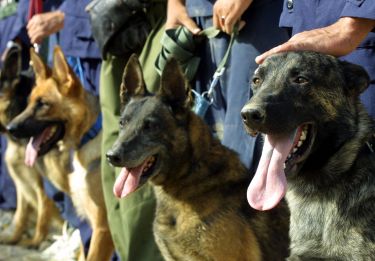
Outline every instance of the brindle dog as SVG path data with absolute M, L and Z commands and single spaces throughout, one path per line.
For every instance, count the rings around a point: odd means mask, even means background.
M 362 67 L 342 61 L 330 56 L 312 52 L 290 52 L 269 57 L 256 71 L 252 80 L 254 95 L 243 108 L 242 114 L 246 128 L 252 135 L 259 131 L 266 134 L 262 155 L 257 172 L 249 187 L 248 198 L 251 205 L 258 209 L 269 209 L 276 206 L 285 193 L 291 212 L 290 236 L 291 240 L 291 256 L 288 260 L 375 260 L 375 156 L 371 143 L 374 132 L 373 122 L 359 100 L 359 96 L 369 85 L 369 77 Z
M 191 100 L 190 89 L 183 74 L 175 60 L 169 61 L 162 74 L 160 89 L 156 95 L 150 95 L 146 90 L 140 65 L 136 57 L 132 55 L 125 69 L 121 91 L 122 110 L 119 137 L 107 155 L 108 159 L 113 165 L 123 168 L 114 185 L 114 192 L 117 197 L 125 197 L 147 181 L 151 182 L 156 193 L 157 205 L 153 229 L 156 241 L 165 260 L 213 260 L 217 261 L 260 260 L 284 260 L 288 255 L 288 210 L 284 205 L 267 212 L 259 212 L 250 208 L 246 200 L 246 188 L 251 177 L 241 163 L 236 153 L 222 145 L 219 140 L 212 136 L 206 124 L 190 108 Z

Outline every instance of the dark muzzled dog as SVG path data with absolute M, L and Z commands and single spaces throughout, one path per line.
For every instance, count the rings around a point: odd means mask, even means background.
M 24 163 L 25 147 L 26 141 L 12 137 L 6 130 L 5 126 L 25 108 L 27 104 L 27 99 L 34 83 L 34 77 L 30 71 L 21 71 L 21 49 L 17 47 L 13 47 L 8 51 L 4 62 L 4 66 L 0 74 L 0 125 L 1 133 L 7 137 L 7 146 L 5 154 L 5 161 L 9 173 L 16 187 L 17 199 L 17 206 L 12 223 L 10 233 L 5 233 L 0 237 L 0 242 L 5 243 L 36 247 L 46 238 L 51 224 L 54 223 L 58 226 L 62 224 L 59 214 L 52 201 L 46 195 L 43 186 L 42 179 L 42 175 L 38 167 L 32 168 L 27 167 Z M 26 239 L 26 229 L 35 221 L 35 231 L 32 238 Z
M 248 200 L 255 209 L 269 209 L 276 206 L 285 193 L 291 212 L 290 236 L 291 240 L 291 260 L 375 260 L 375 155 L 369 146 L 374 130 L 373 122 L 359 100 L 359 96 L 369 85 L 369 77 L 363 68 L 337 59 L 331 56 L 310 52 L 291 52 L 270 56 L 255 72 L 252 81 L 254 95 L 241 111 L 246 128 L 250 134 L 265 133 L 265 143 L 258 169 L 248 189 Z
M 246 187 L 251 178 L 235 152 L 221 145 L 220 141 L 213 137 L 205 123 L 191 111 L 191 100 L 190 89 L 184 76 L 175 60 L 169 61 L 162 74 L 160 89 L 156 95 L 151 95 L 146 90 L 140 65 L 134 54 L 126 65 L 120 94 L 123 107 L 120 119 L 120 133 L 112 148 L 107 154 L 108 162 L 123 168 L 114 185 L 114 194 L 120 198 L 126 196 L 148 181 L 152 184 L 156 195 L 157 205 L 153 228 L 156 241 L 164 258 L 168 260 L 284 260 L 288 253 L 288 210 L 282 205 L 268 212 L 258 212 L 249 207 L 246 200 Z
M 36 77 L 36 84 L 31 93 L 25 110 L 11 121 L 7 126 L 7 130 L 16 136 L 30 139 L 26 149 L 26 161 L 30 166 L 39 161 L 43 162 L 45 171 L 44 173 L 55 187 L 71 196 L 76 212 L 81 218 L 85 218 L 91 224 L 92 234 L 87 259 L 102 261 L 111 259 L 113 248 L 113 244 L 107 221 L 107 215 L 101 183 L 100 162 L 101 132 L 82 146 L 81 144 L 82 138 L 96 121 L 99 113 L 99 102 L 97 97 L 85 90 L 77 77 L 69 66 L 60 48 L 55 46 L 52 69 L 48 67 L 37 53 L 32 49 L 30 54 Z

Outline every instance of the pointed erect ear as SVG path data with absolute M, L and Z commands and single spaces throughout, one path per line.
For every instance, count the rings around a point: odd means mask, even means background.
M 120 93 L 121 105 L 124 106 L 128 103 L 131 97 L 136 96 L 144 96 L 148 94 L 145 85 L 142 69 L 136 54 L 132 54 L 129 59 L 125 67 L 120 88 Z
M 36 79 L 37 83 L 38 81 L 47 79 L 51 75 L 51 71 L 49 67 L 45 64 L 40 56 L 35 52 L 34 48 L 30 48 L 30 57 L 33 69 L 35 74 Z
M 364 68 L 358 65 L 354 64 L 344 61 L 340 61 L 340 63 L 343 69 L 343 73 L 345 78 L 346 85 L 348 93 L 351 96 L 356 95 L 354 96 L 359 96 L 362 92 L 368 88 L 370 81 L 369 75 L 368 74 Z
M 65 95 L 76 95 L 78 90 L 79 90 L 79 81 L 72 70 L 69 66 L 65 57 L 60 47 L 59 46 L 55 46 L 54 52 L 53 63 L 53 74 L 54 78 L 59 82 L 58 86 L 61 93 Z
M 2 74 L 4 76 L 8 79 L 17 79 L 21 71 L 21 50 L 20 48 L 15 46 L 8 50 L 7 54 L 6 55 L 3 67 Z
M 161 77 L 161 85 L 158 94 L 163 100 L 167 102 L 171 105 L 173 109 L 180 108 L 185 108 L 190 101 L 190 88 L 188 82 L 179 65 L 177 60 L 171 58 L 166 64 L 163 70 Z

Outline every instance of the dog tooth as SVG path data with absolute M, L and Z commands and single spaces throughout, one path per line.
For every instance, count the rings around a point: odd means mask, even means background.
M 286 164 L 284 162 L 283 166 L 284 170 L 286 168 Z
M 297 147 L 299 147 L 303 144 L 302 140 L 299 140 L 298 145 L 297 143 Z
M 293 153 L 297 152 L 297 148 L 293 148 Z
M 301 135 L 300 140 L 305 140 L 307 135 L 307 132 L 306 131 L 302 131 Z

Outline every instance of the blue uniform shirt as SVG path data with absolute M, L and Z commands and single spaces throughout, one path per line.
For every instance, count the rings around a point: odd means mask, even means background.
M 59 43 L 65 55 L 83 58 L 94 58 L 101 59 L 100 52 L 98 46 L 93 37 L 88 13 L 85 10 L 86 5 L 89 4 L 90 0 L 65 0 L 59 9 L 65 13 L 64 24 L 64 28 L 60 32 L 60 36 Z
M 300 32 L 328 26 L 336 22 L 341 17 L 354 17 L 371 19 L 375 20 L 375 0 L 288 0 L 284 0 L 284 5 L 280 20 L 280 26 L 291 28 L 292 35 L 296 34 Z M 363 66 L 370 75 L 371 83 L 369 87 L 361 96 L 362 101 L 365 105 L 371 115 L 375 118 L 375 30 L 372 30 L 367 36 L 353 52 L 340 58 L 341 59 Z

